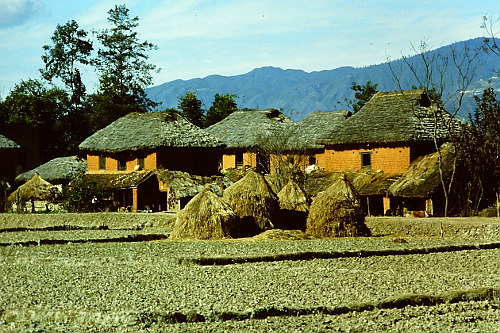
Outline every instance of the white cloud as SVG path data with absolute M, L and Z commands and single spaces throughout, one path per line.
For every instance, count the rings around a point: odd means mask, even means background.
M 26 22 L 34 16 L 43 8 L 43 3 L 39 0 L 0 0 L 0 28 L 6 28 L 21 25 Z

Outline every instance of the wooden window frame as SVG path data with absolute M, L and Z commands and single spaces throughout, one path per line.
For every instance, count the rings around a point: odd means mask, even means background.
M 106 157 L 102 155 L 99 155 L 98 160 L 99 158 L 98 164 L 99 170 L 106 170 Z
M 371 169 L 372 161 L 371 162 L 371 157 L 372 153 L 370 152 L 362 152 L 360 153 L 361 165 L 361 169 Z

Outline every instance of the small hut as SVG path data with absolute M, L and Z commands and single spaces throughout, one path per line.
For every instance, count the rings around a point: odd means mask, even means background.
M 178 213 L 177 218 L 169 238 L 173 240 L 190 239 L 206 240 L 215 239 L 233 238 L 235 235 L 235 231 L 238 218 L 228 203 L 223 200 L 222 198 L 211 192 L 209 187 L 207 187 L 199 193 Z
M 241 220 L 242 224 L 241 236 L 252 236 L 264 230 L 275 228 L 279 212 L 279 203 L 278 198 L 269 185 L 262 174 L 251 171 L 240 180 L 226 189 L 223 196 L 229 203 L 232 208 Z
M 295 181 L 289 181 L 278 194 L 278 196 L 281 212 L 282 227 L 285 229 L 296 229 L 305 230 L 305 224 L 307 217 L 307 213 L 309 210 L 309 200 L 305 193 Z
M 401 208 L 407 211 L 423 211 L 430 216 L 435 215 L 439 216 L 444 215 L 444 195 L 441 182 L 441 176 L 447 183 L 453 174 L 455 154 L 455 149 L 451 143 L 446 143 L 441 146 L 439 154 L 437 151 L 417 159 L 412 163 L 407 171 L 395 182 L 388 188 L 388 192 L 391 197 L 391 209 L 395 211 Z M 440 158 L 442 163 L 440 171 Z M 454 208 L 458 210 L 459 206 Z
M 57 201 L 60 195 L 60 192 L 58 188 L 45 180 L 36 172 L 33 177 L 14 191 L 9 197 L 9 201 L 14 204 L 18 210 L 22 206 L 27 202 L 31 202 L 31 212 L 33 213 L 37 210 L 46 210 L 48 202 L 52 202 Z
M 32 179 L 36 172 L 45 180 L 54 185 L 57 185 L 61 191 L 65 189 L 71 181 L 86 171 L 87 165 L 86 160 L 76 156 L 68 156 L 66 157 L 61 157 L 55 158 L 33 169 L 18 175 L 14 180 L 18 183 L 22 183 Z
M 306 233 L 316 237 L 346 237 L 369 236 L 371 232 L 365 224 L 365 215 L 361 207 L 359 197 L 351 183 L 348 181 L 346 176 L 342 176 L 339 180 L 332 185 L 326 190 L 320 193 L 313 201 L 311 205 L 306 224 Z

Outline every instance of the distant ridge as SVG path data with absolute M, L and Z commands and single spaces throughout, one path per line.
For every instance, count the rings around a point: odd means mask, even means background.
M 295 120 L 299 120 L 315 110 L 330 110 L 345 109 L 346 105 L 337 103 L 347 98 L 353 98 L 353 92 L 350 88 L 353 81 L 362 84 L 368 81 L 378 84 L 378 91 L 390 91 L 398 89 L 387 63 L 360 68 L 348 67 L 342 67 L 330 70 L 310 72 L 294 69 L 284 69 L 269 66 L 255 69 L 245 74 L 231 76 L 211 75 L 204 78 L 172 81 L 147 89 L 148 96 L 155 101 L 162 102 L 162 109 L 177 107 L 179 97 L 190 91 L 196 92 L 207 108 L 211 105 L 215 93 L 226 94 L 224 93 L 236 94 L 239 108 L 256 108 L 260 109 L 273 108 L 281 109 Z M 473 93 L 479 93 L 490 84 L 495 88 L 500 88 L 500 80 L 496 79 L 497 73 L 500 68 L 500 56 L 485 52 L 480 55 L 480 65 L 463 108 L 458 116 L 464 118 L 469 111 L 473 110 L 474 104 L 471 97 Z M 483 41 L 482 37 L 455 43 L 433 50 L 431 54 L 440 53 L 449 55 L 452 49 L 460 51 L 466 44 L 470 49 L 482 46 Z M 410 89 L 415 84 L 410 75 L 403 75 L 400 80 L 404 89 Z M 390 62 L 394 68 L 400 68 L 403 60 L 395 60 Z M 456 78 L 449 77 L 446 82 L 454 82 Z M 448 92 L 455 90 L 454 86 L 449 86 Z

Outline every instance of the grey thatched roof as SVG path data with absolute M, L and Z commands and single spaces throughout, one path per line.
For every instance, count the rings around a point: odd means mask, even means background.
M 344 123 L 352 114 L 349 110 L 337 110 L 335 111 L 316 111 L 311 113 L 301 120 L 293 130 L 290 139 L 290 144 L 291 148 L 302 149 L 319 149 L 324 147 L 324 145 L 320 144 L 322 137 L 334 132 L 336 128 L 340 128 Z
M 377 195 L 386 196 L 389 187 L 401 177 L 401 173 L 387 173 L 380 171 L 367 171 L 369 172 L 356 173 L 353 178 L 352 183 L 360 195 L 365 196 L 370 196 Z
M 18 144 L 4 136 L 0 134 L 0 149 L 21 148 L 20 147 Z
M 96 184 L 100 187 L 107 190 L 131 189 L 138 187 L 142 183 L 154 175 L 154 171 L 136 171 L 138 172 L 120 173 L 88 173 L 84 175 L 85 179 L 86 179 Z
M 305 185 L 306 193 L 311 196 L 316 195 L 322 191 L 324 191 L 343 176 L 346 176 L 355 188 L 359 195 L 366 196 L 382 195 L 383 196 L 387 195 L 390 186 L 399 180 L 402 174 L 398 173 L 387 173 L 380 171 L 350 171 L 336 172 L 338 171 L 326 172 L 323 171 L 310 174 L 307 177 Z
M 176 197 L 180 198 L 189 197 L 193 197 L 200 192 L 207 186 L 209 186 L 212 192 L 222 195 L 224 189 L 233 184 L 226 177 L 220 176 L 210 176 L 212 177 L 204 176 L 192 175 L 186 172 L 165 170 L 157 170 L 157 175 L 158 179 L 166 183 L 171 190 L 175 193 Z
M 417 159 L 411 164 L 408 170 L 404 173 L 400 179 L 395 182 L 389 187 L 388 191 L 391 196 L 416 198 L 417 197 L 427 198 L 431 197 L 439 191 L 441 191 L 441 178 L 439 168 L 439 160 L 438 151 Z M 453 170 L 454 152 L 453 146 L 448 142 L 441 147 L 442 169 L 444 179 L 448 179 Z
M 31 170 L 16 176 L 15 181 L 22 182 L 29 180 L 37 173 L 44 179 L 50 182 L 56 183 L 62 181 L 68 181 L 73 179 L 80 174 L 86 171 L 87 164 L 85 160 L 76 156 L 70 156 L 66 157 L 61 157 L 53 159 L 44 164 L 37 167 Z
M 268 110 L 261 110 L 239 111 L 234 112 L 221 121 L 208 127 L 206 131 L 223 141 L 227 148 L 254 148 L 262 145 L 263 141 L 269 140 L 270 136 L 285 132 L 288 127 L 295 124 L 293 121 L 277 110 L 273 109 Z
M 223 147 L 222 142 L 205 131 L 192 124 L 176 112 L 164 112 L 142 113 L 134 112 L 118 119 L 106 127 L 98 131 L 83 141 L 80 145 L 80 149 L 90 151 L 110 152 L 131 151 L 149 148 L 172 147 L 178 148 L 207 147 Z
M 430 100 L 425 91 L 421 89 L 408 90 L 410 91 L 379 92 L 374 95 L 371 100 L 367 102 L 363 108 L 347 120 L 342 126 L 331 131 L 321 139 L 321 143 L 327 144 L 371 143 L 376 142 L 381 143 L 400 142 L 429 141 L 433 139 L 434 128 L 437 123 L 436 134 L 438 140 L 446 140 L 449 135 L 447 126 L 452 116 L 436 103 Z

